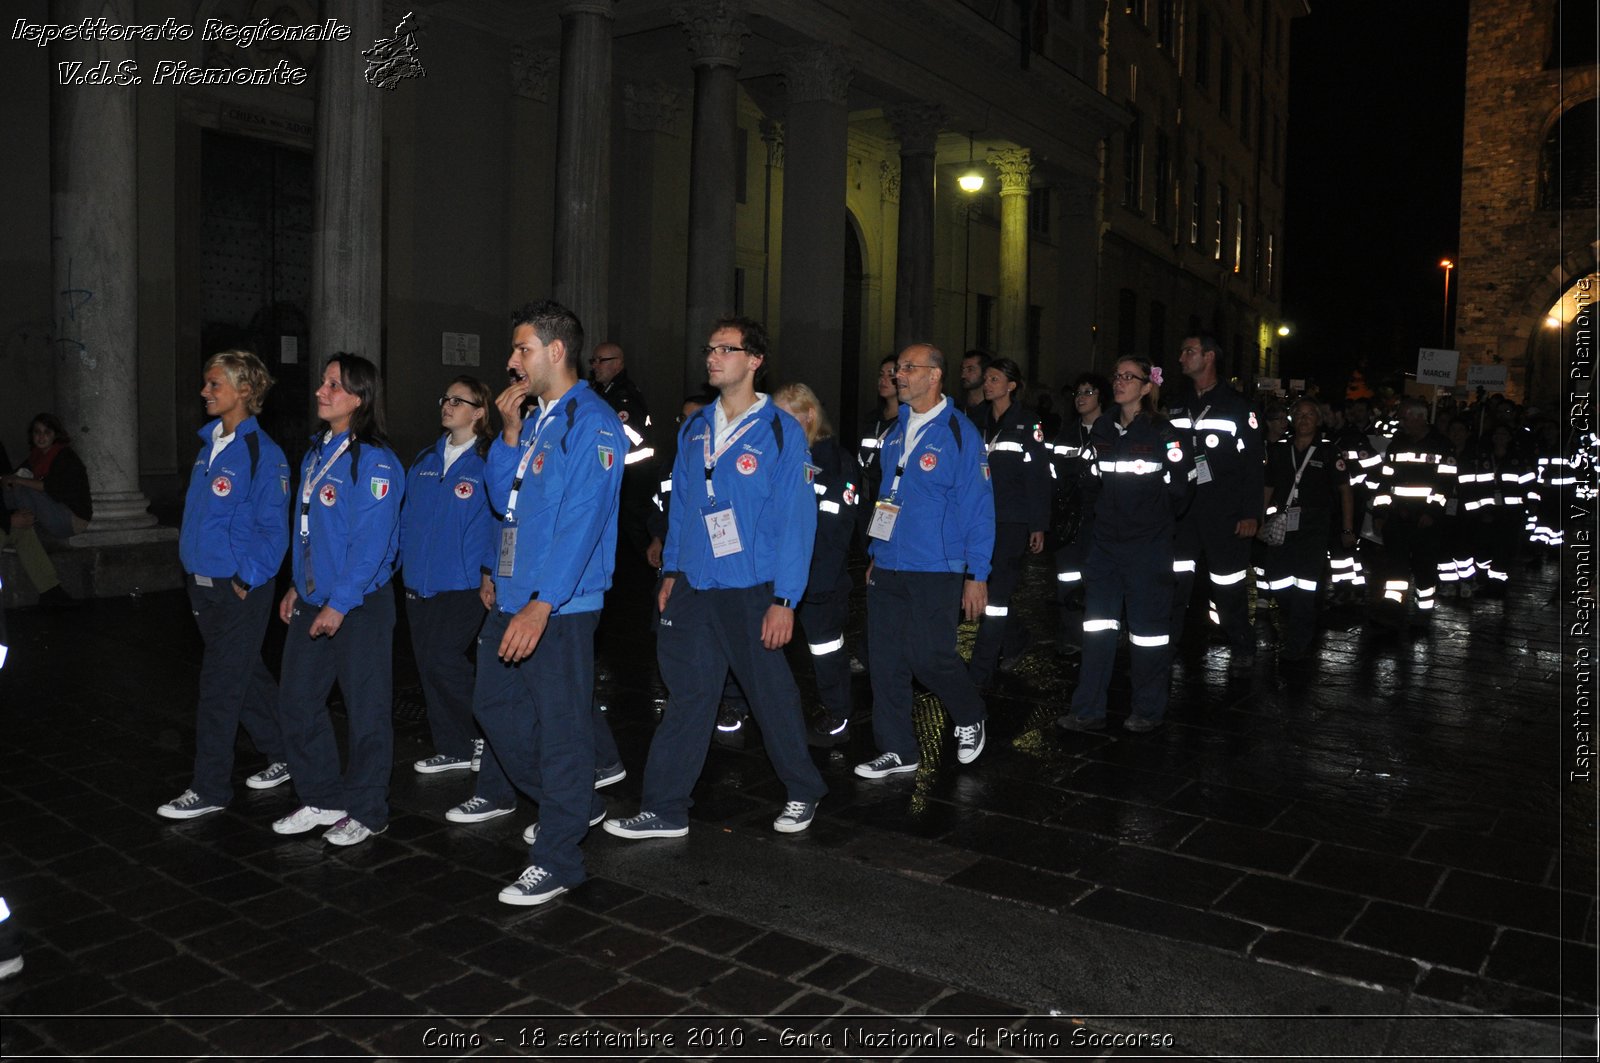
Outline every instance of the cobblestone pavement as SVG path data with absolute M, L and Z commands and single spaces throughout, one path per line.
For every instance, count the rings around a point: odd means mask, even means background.
M 767 825 L 783 796 L 759 747 L 711 752 L 685 840 L 626 843 L 595 830 L 584 843 L 592 879 L 542 909 L 508 909 L 494 895 L 526 862 L 519 835 L 535 810 L 473 826 L 447 825 L 441 813 L 470 792 L 463 773 L 418 777 L 408 765 L 430 752 L 406 636 L 397 638 L 396 761 L 389 832 L 347 851 L 267 829 L 293 805 L 289 790 L 241 791 L 228 811 L 175 825 L 153 813 L 188 782 L 199 644 L 181 592 L 10 615 L 12 655 L 0 677 L 8 755 L 0 781 L 0 888 L 23 931 L 26 969 L 0 985 L 0 1051 L 5 1055 L 312 1055 L 757 1058 L 1316 1054 L 1339 1058 L 1594 1055 L 1596 986 L 1595 788 L 1564 782 L 1576 686 L 1562 664 L 1556 571 L 1528 566 L 1505 600 L 1444 600 L 1428 633 L 1372 635 L 1354 615 L 1333 611 L 1316 660 L 1293 666 L 1274 661 L 1269 609 L 1259 610 L 1262 653 L 1248 674 L 1229 674 L 1226 652 L 1189 644 L 1178 665 L 1170 724 L 1149 736 L 1060 734 L 1051 726 L 1075 680 L 1075 662 L 1052 647 L 1048 572 L 1030 571 L 1022 610 L 1042 640 L 991 694 L 989 747 L 975 765 L 958 766 L 939 705 L 919 703 L 923 764 L 916 775 L 872 783 L 849 771 L 873 751 L 863 719 L 847 749 L 815 754 L 831 789 L 810 832 L 779 837 Z M 644 607 L 609 612 L 601 634 L 601 691 L 631 775 L 607 794 L 614 813 L 631 814 L 660 698 Z M 1112 724 L 1127 707 L 1126 680 L 1112 690 Z M 241 741 L 240 774 L 262 766 Z

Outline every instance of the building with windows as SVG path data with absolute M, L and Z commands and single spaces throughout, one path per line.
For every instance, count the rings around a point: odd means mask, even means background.
M 1017 359 L 1032 380 L 1053 386 L 1132 351 L 1172 364 L 1183 332 L 1203 327 L 1227 344 L 1232 376 L 1272 375 L 1281 269 L 1288 21 L 1306 10 L 1303 0 L 848 0 L 281 0 L 198 0 L 153 11 L 130 0 L 21 0 L 0 67 L 0 102 L 13 148 L 0 163 L 9 226 L 0 277 L 5 290 L 0 425 L 21 426 L 38 407 L 62 411 L 91 470 L 97 518 L 89 539 L 148 526 L 150 500 L 178 497 L 203 416 L 196 394 L 205 357 L 231 345 L 257 349 L 280 380 L 262 419 L 293 455 L 311 427 L 310 392 L 328 353 L 355 350 L 383 365 L 390 427 L 401 453 L 412 453 L 437 431 L 434 397 L 457 372 L 500 379 L 510 306 L 550 294 L 577 309 L 593 341 L 616 339 L 651 402 L 666 411 L 704 380 L 699 348 L 714 317 L 733 310 L 766 320 L 775 342 L 770 378 L 806 380 L 846 427 L 869 405 L 878 358 L 917 338 L 954 352 L 980 346 Z
M 1587 394 L 1593 374 L 1593 304 L 1600 290 L 1597 268 L 1597 30 L 1595 5 L 1554 0 L 1472 0 L 1470 10 L 1455 343 L 1465 365 L 1499 365 L 1506 370 L 1506 393 L 1515 400 L 1552 408 L 1575 383 Z

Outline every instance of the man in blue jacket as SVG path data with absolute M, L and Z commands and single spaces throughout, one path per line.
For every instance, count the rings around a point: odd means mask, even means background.
M 942 394 L 945 360 L 940 350 L 926 343 L 909 345 L 899 355 L 895 378 L 901 404 L 898 423 L 885 437 L 881 452 L 884 481 L 869 524 L 868 617 L 869 667 L 874 699 L 873 730 L 880 755 L 855 767 L 856 775 L 874 779 L 917 770 L 921 759 L 912 721 L 912 679 L 921 680 L 941 701 L 954 720 L 958 761 L 970 764 L 984 749 L 986 709 L 955 647 L 958 612 L 971 622 L 984 614 L 995 533 L 994 501 L 983 438 L 969 419 Z
M 498 893 L 502 903 L 540 905 L 583 881 L 586 875 L 579 843 L 605 807 L 593 790 L 595 755 L 591 713 L 594 634 L 615 561 L 618 503 L 627 444 L 615 412 L 578 376 L 584 331 L 574 313 L 558 303 L 546 301 L 522 307 L 513 316 L 512 352 L 506 366 L 512 382 L 495 401 L 505 423 L 502 435 L 491 448 L 485 475 L 490 501 L 502 517 L 495 573 L 496 608 L 480 632 L 474 711 L 491 748 L 514 785 L 540 804 L 539 829 L 531 831 L 529 864 L 517 880 Z
M 689 416 L 679 435 L 659 599 L 658 664 L 669 693 L 668 708 L 651 744 L 638 816 L 605 821 L 606 832 L 629 839 L 685 836 L 691 791 L 702 769 L 726 675 L 731 670 L 748 697 L 776 773 L 786 789 L 787 803 L 772 827 L 791 834 L 808 828 L 826 788 L 809 755 L 798 691 L 782 650 L 793 634 L 795 608 L 805 592 L 817 517 L 804 428 L 755 389 L 755 376 L 768 350 L 764 327 L 749 318 L 719 319 L 704 350 L 710 384 L 719 391 L 719 400 Z

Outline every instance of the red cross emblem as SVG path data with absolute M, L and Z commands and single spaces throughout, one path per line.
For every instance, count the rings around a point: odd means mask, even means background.
M 454 494 L 461 499 L 467 499 L 471 498 L 474 492 L 472 483 L 465 481 L 460 481 L 455 485 Z
M 221 497 L 227 497 L 231 492 L 232 487 L 231 482 L 226 476 L 219 476 L 211 483 L 211 489 L 216 496 Z
M 541 474 L 545 461 L 545 451 L 540 451 L 535 457 L 532 464 L 532 472 L 536 475 Z
M 337 499 L 336 488 L 331 484 L 326 484 L 319 489 L 319 499 L 324 506 L 330 507 L 334 505 Z
M 937 456 L 930 452 L 924 454 L 920 459 L 919 463 L 922 470 L 926 472 L 930 472 L 937 466 Z
M 736 462 L 736 467 L 741 474 L 750 475 L 754 473 L 758 466 L 757 459 L 751 454 L 745 453 L 740 455 Z

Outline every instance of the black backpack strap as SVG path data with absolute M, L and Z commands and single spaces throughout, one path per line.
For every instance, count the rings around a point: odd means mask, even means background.
M 575 394 L 566 404 L 564 409 L 566 420 L 566 429 L 563 434 L 562 445 L 561 449 L 563 453 L 567 452 L 572 429 L 574 424 L 577 410 L 577 398 Z
M 254 480 L 259 460 L 260 450 L 260 445 L 257 433 L 251 432 L 244 437 L 249 456 L 249 464 L 251 480 Z
M 778 409 L 772 410 L 772 427 L 773 433 L 778 449 L 780 455 L 782 454 L 784 446 L 784 433 Z
M 963 449 L 963 438 L 960 426 L 960 416 L 956 411 L 952 409 L 949 419 L 949 428 L 951 433 L 954 438 L 958 452 Z
M 353 485 L 358 479 L 358 465 L 360 449 L 360 443 L 359 439 L 352 435 L 350 441 L 349 453 L 350 459 L 350 480 Z

